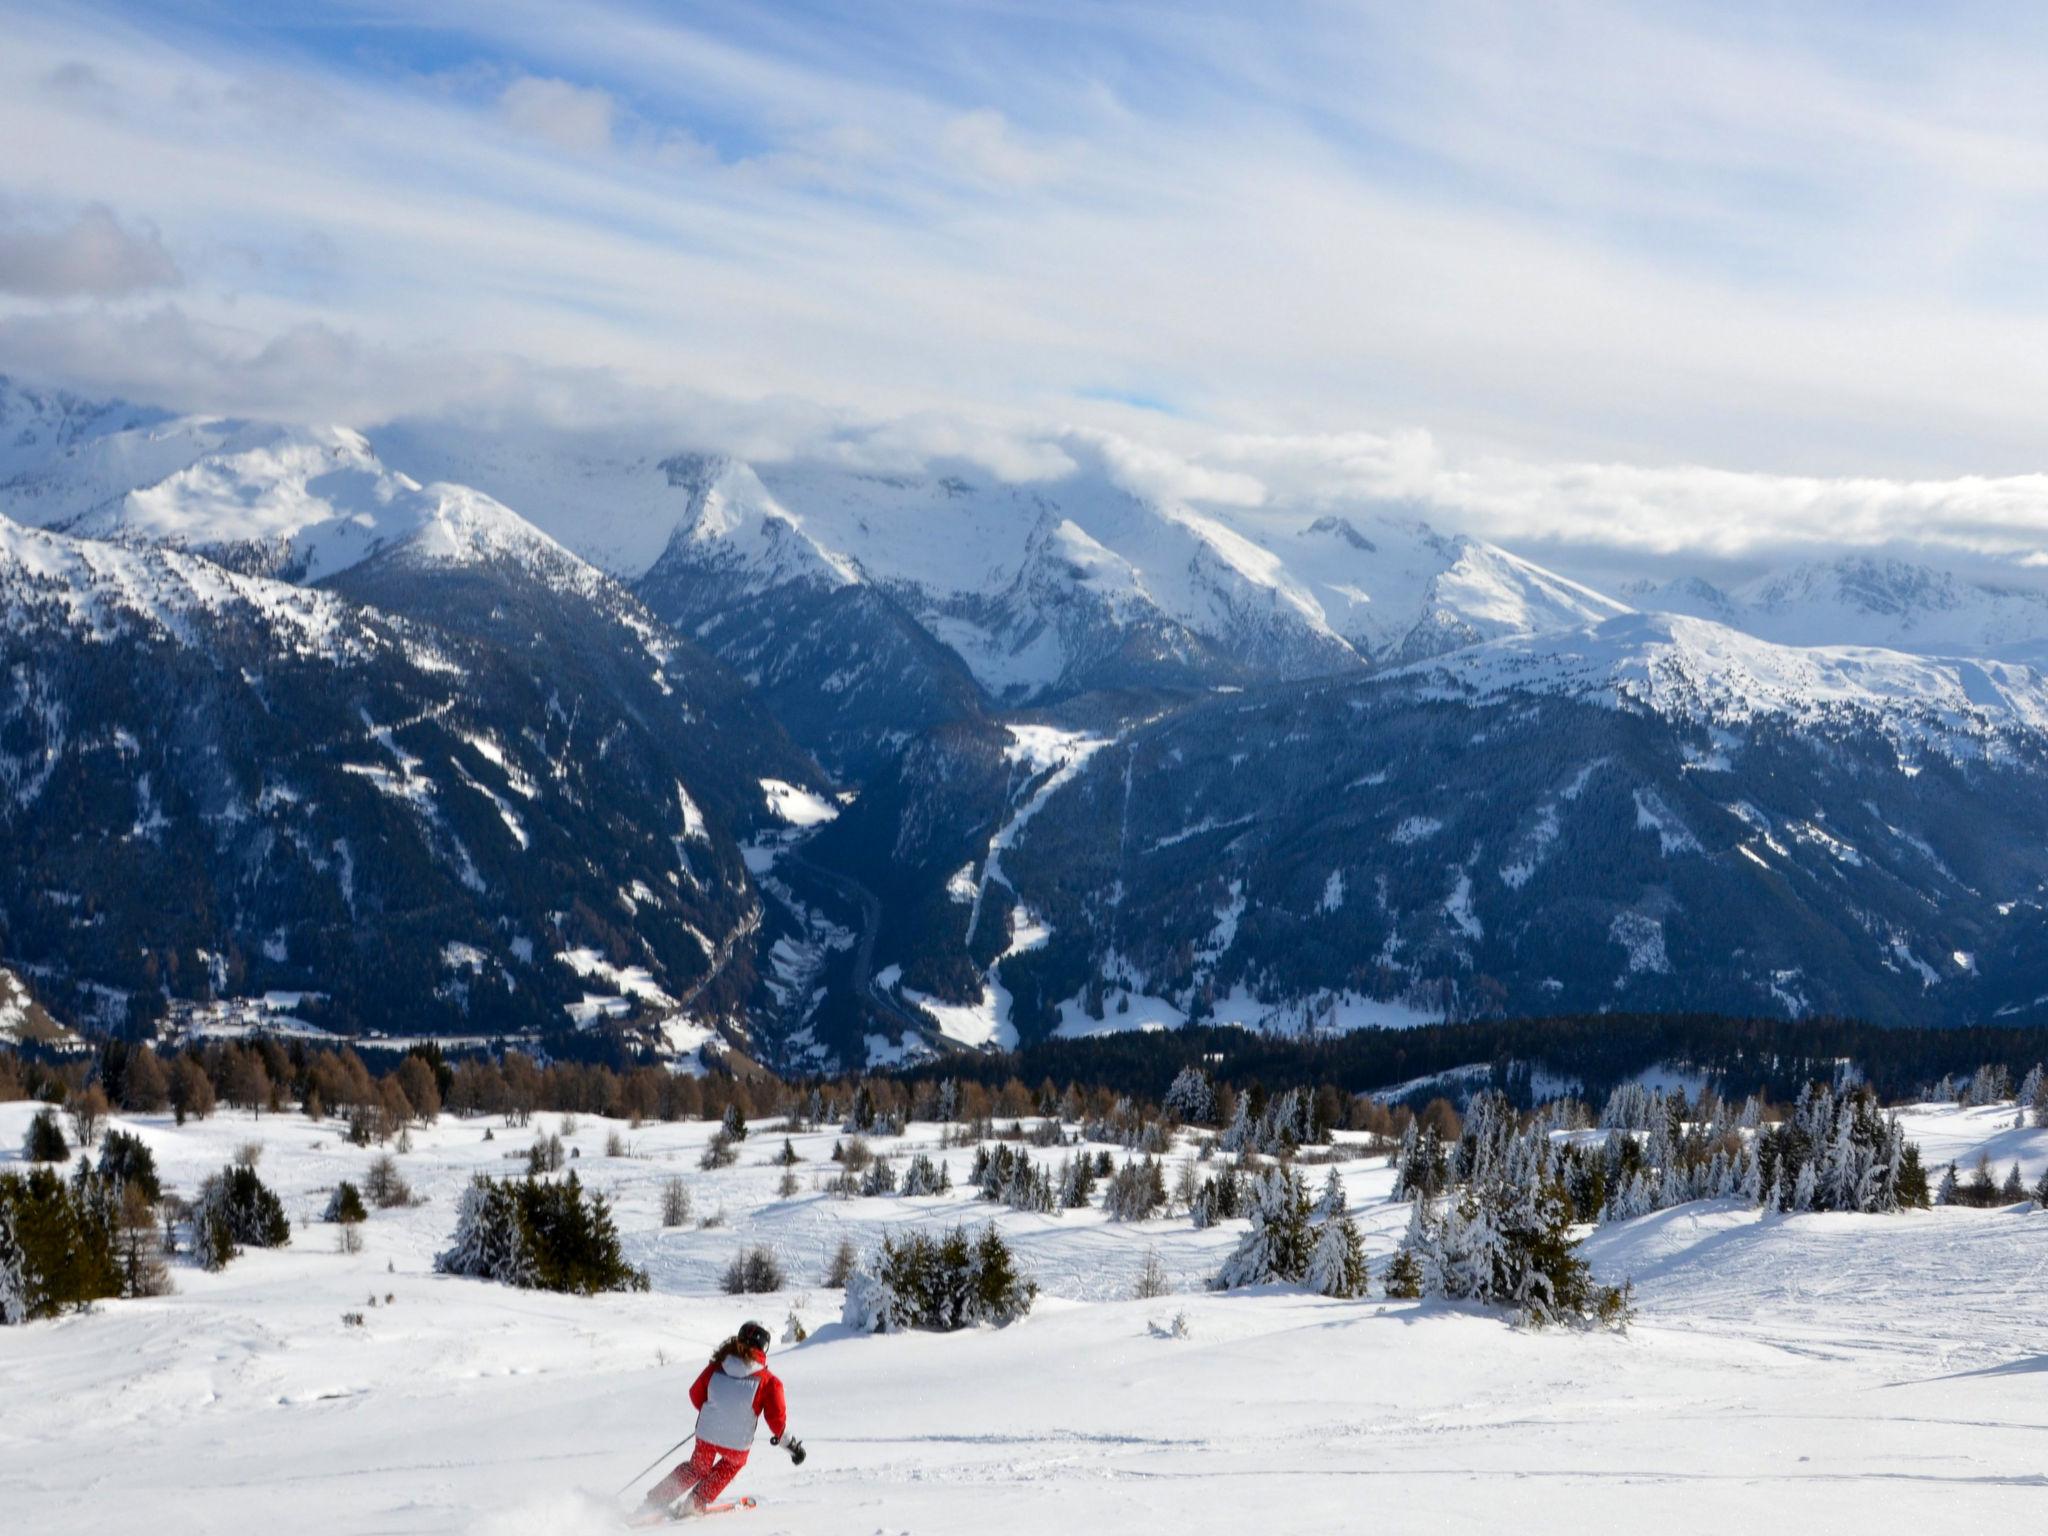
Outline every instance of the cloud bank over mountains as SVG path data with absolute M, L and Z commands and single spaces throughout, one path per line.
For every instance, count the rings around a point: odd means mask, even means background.
M 956 457 L 1010 480 L 1055 478 L 1096 457 L 1135 487 L 1236 506 L 1368 503 L 1595 566 L 1747 561 L 1808 545 L 1939 548 L 2026 575 L 2048 555 L 2048 479 L 2038 471 L 2048 323 L 2034 271 L 2047 229 L 2037 18 L 1869 13 L 1819 5 L 1756 30 L 1712 7 L 1576 6 L 1539 22 L 1515 6 L 1388 10 L 1097 7 L 1051 34 L 1003 11 L 893 5 L 802 15 L 711 5 L 683 17 L 623 2 L 571 24 L 550 6 L 440 3 L 400 10 L 362 2 L 304 21 L 191 6 L 2 6 L 0 211 L 0 371 L 176 408 L 370 427 L 401 417 L 585 437 L 618 451 L 725 450 L 754 461 L 817 455 L 876 467 Z

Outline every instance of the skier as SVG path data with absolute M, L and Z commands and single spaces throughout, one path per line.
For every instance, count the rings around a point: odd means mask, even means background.
M 688 1518 L 707 1512 L 746 1464 L 759 1420 L 766 1419 L 774 1446 L 785 1444 L 786 1397 L 782 1381 L 767 1369 L 768 1329 L 751 1320 L 720 1345 L 690 1389 L 690 1401 L 698 1410 L 693 1455 L 650 1490 L 631 1523 L 648 1526 L 670 1518 Z M 789 1436 L 786 1447 L 794 1463 L 801 1466 L 806 1454 L 800 1442 Z M 672 1516 L 668 1510 L 679 1498 L 685 1501 Z

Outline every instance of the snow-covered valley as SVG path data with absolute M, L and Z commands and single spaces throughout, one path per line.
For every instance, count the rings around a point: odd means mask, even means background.
M 685 1390 L 709 1348 L 748 1315 L 781 1334 L 792 1312 L 813 1334 L 770 1351 L 811 1458 L 800 1471 L 762 1442 L 737 1488 L 763 1500 L 744 1527 L 766 1533 L 1336 1530 L 1711 1531 L 1763 1517 L 1819 1530 L 1984 1531 L 2027 1519 L 2037 1501 L 2048 1218 L 2031 1208 L 1766 1217 L 1724 1202 L 1693 1203 L 1595 1231 L 1584 1250 L 1603 1279 L 1634 1278 L 1639 1318 L 1626 1334 L 1519 1329 L 1486 1311 L 1437 1303 L 1325 1300 L 1283 1287 L 1215 1295 L 1202 1289 L 1243 1224 L 1195 1230 L 1184 1216 L 1122 1225 L 1095 1211 L 995 1217 L 1045 1294 L 1024 1321 L 948 1335 L 848 1336 L 819 1273 L 842 1237 L 989 1218 L 969 1189 L 948 1196 L 839 1199 L 821 1191 L 834 1131 L 796 1136 L 798 1195 L 778 1197 L 777 1127 L 760 1120 L 732 1169 L 697 1168 L 713 1126 L 580 1120 L 570 1167 L 614 1201 L 628 1256 L 651 1273 L 651 1292 L 577 1299 L 433 1274 L 463 1184 L 560 1124 L 545 1113 L 528 1129 L 450 1117 L 416 1131 L 399 1165 L 422 1203 L 371 1214 L 361 1254 L 343 1255 L 319 1215 L 334 1182 L 361 1178 L 373 1151 L 351 1146 L 336 1123 L 224 1113 L 178 1129 L 165 1117 L 117 1117 L 152 1147 L 167 1184 L 187 1192 L 251 1140 L 295 1227 L 290 1248 L 249 1252 L 219 1275 L 175 1265 L 176 1293 L 0 1331 L 0 1472 L 9 1529 L 53 1533 L 143 1528 L 155 1535 L 245 1529 L 579 1536 L 615 1529 L 605 1497 L 691 1427 Z M 1919 1107 L 1904 1116 L 1930 1167 L 1985 1151 L 2032 1182 L 2048 1165 L 2048 1131 L 2012 1131 L 2013 1108 Z M 1376 1270 L 1407 1221 L 1381 1157 L 1340 1164 Z M 737 1250 L 772 1245 L 792 1275 L 783 1294 L 729 1299 L 717 1280 Z M 706 1226 L 661 1227 L 659 1190 L 680 1173 Z M 972 1150 L 941 1152 L 935 1124 L 873 1145 L 946 1156 L 960 1184 Z M 1157 1250 L 1175 1294 L 1129 1300 L 1148 1250 Z M 32 1106 L 0 1105 L 0 1146 L 14 1163 Z

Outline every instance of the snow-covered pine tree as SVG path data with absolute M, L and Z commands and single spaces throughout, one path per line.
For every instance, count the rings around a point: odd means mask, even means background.
M 1348 1214 L 1348 1195 L 1338 1169 L 1333 1165 L 1328 1172 L 1323 1188 L 1312 1209 L 1311 1218 L 1318 1222 L 1325 1222 L 1334 1217 L 1342 1217 Z
M 1935 1197 L 1935 1204 L 1944 1206 L 1956 1204 L 1960 1190 L 1957 1165 L 1952 1161 L 1946 1168 L 1938 1185 Z
M 1418 1133 L 1416 1123 L 1411 1117 L 1404 1126 L 1399 1145 L 1389 1160 L 1396 1173 L 1390 1200 L 1396 1202 L 1414 1198 L 1415 1192 L 1407 1187 L 1408 1174 L 1414 1160 L 1417 1145 Z
M 1181 1069 L 1169 1087 L 1161 1105 L 1164 1109 L 1190 1124 L 1207 1124 L 1215 1117 L 1215 1095 L 1206 1073 L 1199 1067 L 1192 1064 Z
M 1814 1164 L 1810 1160 L 1800 1166 L 1795 1182 L 1789 1209 L 1796 1213 L 1811 1212 L 1815 1206 L 1817 1182 Z
M 2016 1159 L 2012 1164 L 2000 1190 L 2000 1198 L 2003 1203 L 2010 1204 L 2017 1203 L 2026 1198 L 2019 1165 Z
M 1341 1207 L 1326 1217 L 1317 1228 L 1304 1279 L 1309 1289 L 1327 1297 L 1353 1299 L 1366 1295 L 1369 1271 L 1358 1229 Z
M 842 1321 L 849 1330 L 862 1334 L 898 1332 L 899 1298 L 864 1254 L 846 1277 Z
M 1280 1282 L 1299 1283 L 1305 1274 L 1310 1244 L 1309 1203 L 1298 1173 L 1276 1166 L 1255 1177 L 1251 1194 L 1250 1229 L 1220 1270 L 1214 1283 L 1217 1290 Z
M 1443 1295 L 1443 1260 L 1439 1223 L 1428 1202 L 1418 1199 L 1412 1206 L 1408 1227 L 1385 1276 L 1386 1293 L 1392 1299 L 1420 1299 Z
M 1218 1136 L 1218 1145 L 1221 1150 L 1234 1153 L 1246 1150 L 1253 1137 L 1253 1128 L 1250 1117 L 1251 1093 L 1238 1094 L 1231 1122 Z

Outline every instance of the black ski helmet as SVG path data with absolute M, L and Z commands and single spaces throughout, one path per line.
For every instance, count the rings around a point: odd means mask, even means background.
M 750 1351 L 765 1353 L 770 1342 L 770 1334 L 766 1327 L 756 1321 L 748 1321 L 741 1326 L 737 1335 L 739 1342 Z

